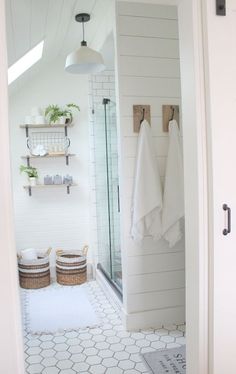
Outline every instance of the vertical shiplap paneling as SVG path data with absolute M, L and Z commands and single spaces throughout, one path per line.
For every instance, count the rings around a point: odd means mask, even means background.
M 170 249 L 165 241 L 161 240 L 155 243 L 148 237 L 141 246 L 137 246 L 132 240 L 129 234 L 131 222 L 130 210 L 134 177 L 135 158 L 137 145 L 137 134 L 133 133 L 133 121 L 132 112 L 134 104 L 151 104 L 151 125 L 160 172 L 163 182 L 165 175 L 166 159 L 168 148 L 168 134 L 162 132 L 162 104 L 180 104 L 180 80 L 177 12 L 176 7 L 137 3 L 117 2 L 117 38 L 120 120 L 121 147 L 123 154 L 121 158 L 122 182 L 123 231 L 124 237 L 123 259 L 127 273 L 125 274 L 126 292 L 124 296 L 126 308 L 126 323 L 128 328 L 132 329 L 144 327 L 158 326 L 163 323 L 184 322 L 184 295 L 185 291 L 184 276 L 184 238 L 175 247 Z

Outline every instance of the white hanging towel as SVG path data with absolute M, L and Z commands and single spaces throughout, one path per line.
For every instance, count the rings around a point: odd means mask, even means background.
M 165 183 L 163 203 L 162 224 L 162 230 L 163 236 L 168 242 L 170 247 L 172 247 L 182 238 L 181 220 L 184 216 L 184 185 L 183 162 L 181 142 L 179 129 L 176 120 L 169 121 L 169 147 L 167 161 Z
M 155 240 L 159 239 L 161 235 L 161 220 L 162 198 L 162 190 L 157 161 L 153 144 L 151 130 L 149 123 L 145 119 L 141 125 L 138 141 L 138 145 L 136 159 L 136 167 L 134 183 L 133 198 L 131 210 L 132 217 L 131 234 L 132 238 L 136 241 L 141 242 L 146 235 L 151 236 Z

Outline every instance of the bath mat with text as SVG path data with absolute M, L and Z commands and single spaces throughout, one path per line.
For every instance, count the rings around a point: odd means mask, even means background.
M 178 348 L 161 350 L 142 354 L 142 358 L 147 368 L 149 369 L 150 373 L 157 374 L 186 374 L 186 350 L 184 346 Z

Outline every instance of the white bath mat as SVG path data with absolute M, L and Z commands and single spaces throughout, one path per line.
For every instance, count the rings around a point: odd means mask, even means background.
M 24 295 L 24 318 L 27 332 L 35 334 L 61 332 L 59 331 L 72 330 L 89 327 L 94 327 L 99 325 L 100 321 L 89 299 L 89 289 L 85 285 L 80 286 L 69 287 L 65 286 L 52 286 L 40 290 L 26 291 Z
M 142 355 L 143 360 L 150 372 L 154 374 L 186 374 L 186 351 L 184 345 L 183 347 L 171 349 L 162 350 L 153 352 L 146 353 Z

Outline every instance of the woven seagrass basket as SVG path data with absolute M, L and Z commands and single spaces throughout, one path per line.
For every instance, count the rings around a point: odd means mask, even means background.
M 62 285 L 66 285 L 70 286 L 75 285 L 79 285 L 85 283 L 87 280 L 87 255 L 88 247 L 89 246 L 85 245 L 82 251 L 75 250 L 71 251 L 67 251 L 59 250 L 56 253 L 57 256 L 56 261 L 56 268 L 57 282 Z
M 37 289 L 45 287 L 50 285 L 50 273 L 49 256 L 51 249 L 50 249 L 43 255 L 39 255 L 37 260 L 25 260 L 18 256 L 18 260 L 19 280 L 21 287 L 27 289 Z

